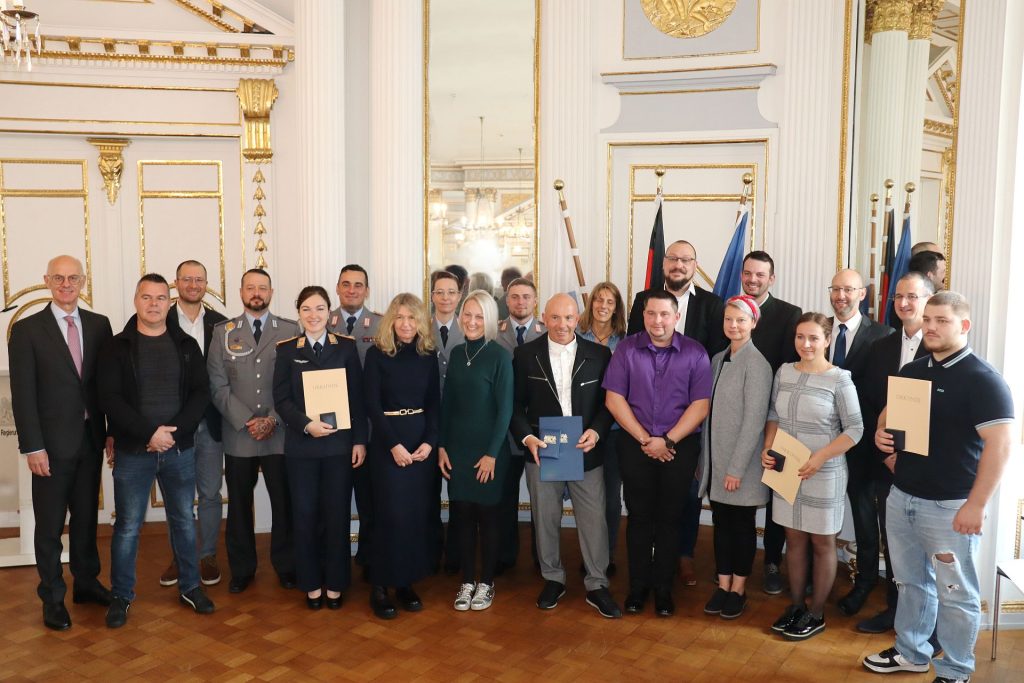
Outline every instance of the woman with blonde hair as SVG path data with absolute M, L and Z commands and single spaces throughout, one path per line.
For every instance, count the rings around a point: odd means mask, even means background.
M 364 371 L 366 410 L 373 427 L 368 458 L 371 471 L 375 524 L 375 540 L 371 547 L 369 577 L 372 584 L 369 604 L 377 617 L 388 620 L 397 616 L 397 610 L 388 593 L 388 587 L 394 587 L 396 601 L 405 611 L 415 612 L 422 609 L 423 604 L 412 585 L 432 572 L 438 541 L 436 537 L 437 525 L 431 514 L 435 507 L 437 474 L 435 449 L 438 432 L 440 401 L 440 380 L 436 354 L 430 328 L 430 317 L 420 299 L 410 293 L 401 293 L 393 299 L 381 320 L 376 345 L 367 350 Z
M 499 527 L 499 506 L 510 457 L 507 434 L 512 414 L 514 386 L 511 355 L 495 341 L 497 334 L 497 308 L 491 293 L 476 289 L 468 295 L 461 310 L 459 322 L 466 341 L 451 350 L 442 403 L 439 457 L 441 472 L 448 481 L 448 497 L 459 521 L 457 525 L 463 578 L 453 607 L 459 611 L 488 609 L 494 598 L 494 578 L 497 562 Z M 481 550 L 479 582 L 476 553 L 478 535 Z

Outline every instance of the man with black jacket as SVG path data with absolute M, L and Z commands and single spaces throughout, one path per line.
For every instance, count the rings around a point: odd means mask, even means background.
M 158 481 L 164 497 L 171 540 L 178 566 L 180 601 L 202 615 L 214 612 L 214 605 L 200 588 L 195 526 L 192 520 L 192 503 L 195 490 L 195 432 L 209 403 L 209 381 L 202 353 L 194 338 L 166 324 L 171 298 L 167 281 L 158 274 L 145 274 L 138 282 L 134 299 L 137 317 L 101 349 L 98 368 L 99 407 L 107 414 L 110 434 L 114 440 L 113 475 L 116 518 L 111 548 L 111 575 L 113 596 L 106 618 L 107 627 L 118 628 L 126 623 L 128 610 L 135 593 L 138 540 L 154 480 Z

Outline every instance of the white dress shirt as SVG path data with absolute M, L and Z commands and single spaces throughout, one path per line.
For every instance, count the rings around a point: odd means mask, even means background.
M 55 303 L 51 302 L 50 307 L 51 312 L 55 317 L 59 328 L 66 343 L 68 339 L 68 322 L 65 320 L 66 316 L 71 316 L 74 320 L 79 332 L 78 338 L 83 360 L 84 358 L 84 334 L 82 328 L 80 312 L 77 306 L 72 312 L 68 313 L 58 307 Z
M 829 359 L 831 361 L 833 357 L 836 346 L 836 342 L 839 332 L 839 325 L 843 323 L 846 327 L 846 355 L 848 355 L 857 331 L 863 318 L 862 314 L 857 310 L 851 318 L 844 322 L 840 321 L 836 316 L 833 320 L 833 326 L 830 338 Z
M 197 341 L 200 350 L 205 349 L 205 333 L 203 321 L 205 314 L 205 307 L 200 304 L 199 313 L 194 321 L 190 320 L 180 305 L 176 307 L 179 325 L 182 330 Z
M 695 286 L 692 281 L 687 290 L 680 296 L 676 297 L 680 317 L 675 328 L 680 334 L 685 334 L 685 327 L 689 303 L 692 297 L 695 296 Z
M 912 337 L 907 337 L 905 329 L 901 331 L 901 347 L 900 368 L 914 360 L 923 336 L 923 329 L 919 329 Z
M 269 311 L 265 311 L 260 317 L 256 317 L 247 312 L 245 313 L 245 317 L 249 325 L 251 331 L 255 334 L 255 321 L 258 320 L 261 322 L 261 335 L 263 331 L 265 331 L 269 316 Z
M 549 335 L 548 340 L 548 351 L 553 373 L 553 378 L 563 416 L 572 416 L 572 400 L 571 395 L 573 368 L 578 345 L 575 336 L 569 344 L 563 345 L 552 340 Z

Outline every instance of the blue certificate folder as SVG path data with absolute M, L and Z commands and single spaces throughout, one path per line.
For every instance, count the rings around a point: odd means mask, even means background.
M 584 474 L 583 451 L 576 446 L 583 433 L 582 416 L 568 416 L 566 417 L 540 417 L 539 422 L 539 437 L 548 447 L 537 449 L 540 460 L 540 481 L 583 481 Z

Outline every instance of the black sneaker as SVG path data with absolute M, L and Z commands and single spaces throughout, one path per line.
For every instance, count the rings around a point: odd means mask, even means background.
M 773 595 L 777 595 L 783 592 L 783 583 L 779 565 L 774 563 L 766 563 L 764 567 L 763 590 L 766 594 Z
M 586 595 L 586 603 L 596 609 L 604 618 L 621 618 L 622 614 L 620 609 L 613 600 L 606 586 L 592 591 L 588 591 Z
M 536 602 L 538 608 L 547 610 L 552 609 L 557 606 L 559 599 L 564 596 L 566 592 L 564 584 L 553 580 L 547 580 Z
M 965 678 L 952 678 L 948 677 L 936 676 L 932 683 L 970 683 L 971 677 L 969 676 Z
M 704 608 L 704 614 L 717 615 L 721 613 L 728 592 L 718 587 L 713 593 L 711 597 L 706 604 Z
M 797 620 L 806 611 L 804 606 L 790 605 L 784 612 L 771 626 L 771 630 L 779 633 L 783 633 L 789 625 Z
M 737 619 L 742 613 L 746 604 L 746 595 L 730 591 L 726 595 L 724 603 L 721 609 L 720 616 L 724 619 Z
M 181 603 L 190 606 L 197 614 L 212 614 L 215 610 L 214 604 L 205 594 L 200 587 L 196 587 L 187 593 L 181 594 L 179 598 Z
M 115 596 L 112 599 L 107 611 L 105 620 L 108 628 L 119 628 L 125 625 L 130 604 L 129 600 Z
M 787 640 L 803 640 L 811 637 L 824 630 L 825 626 L 824 616 L 818 617 L 814 616 L 810 611 L 805 611 L 798 619 L 786 627 L 782 635 Z
M 927 672 L 930 667 L 929 663 L 915 664 L 903 657 L 895 647 L 891 647 L 876 654 L 867 656 L 863 661 L 864 667 L 871 671 L 878 673 L 907 672 Z

